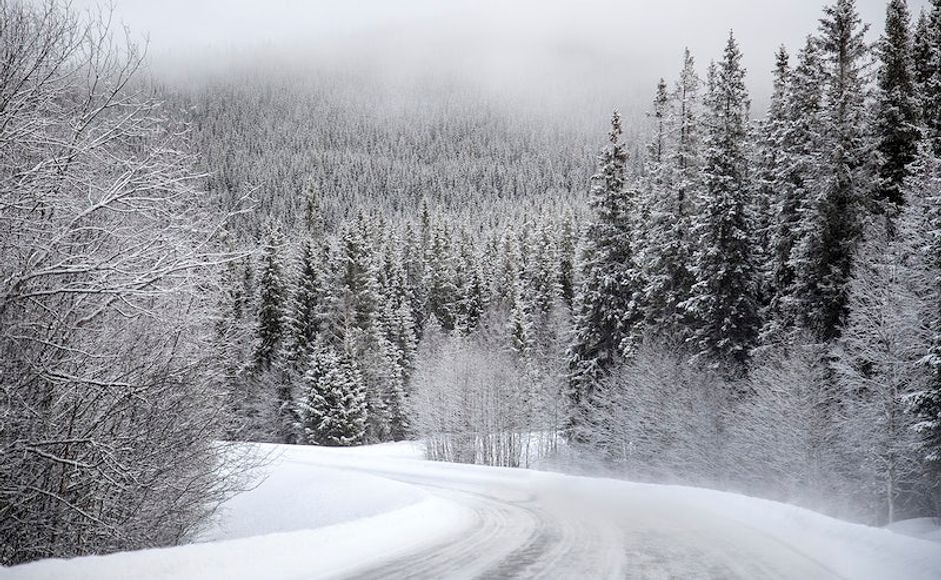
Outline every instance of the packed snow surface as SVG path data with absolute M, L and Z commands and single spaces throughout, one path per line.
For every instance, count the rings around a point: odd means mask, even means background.
M 424 578 L 768 578 L 836 578 L 930 580 L 941 578 L 941 551 L 938 544 L 885 529 L 850 524 L 789 505 L 708 490 L 655 485 L 527 471 L 426 462 L 415 444 L 394 444 L 344 450 L 309 447 L 256 446 L 257 452 L 272 456 L 257 488 L 229 500 L 215 525 L 194 545 L 67 560 L 46 560 L 0 571 L 0 577 L 14 579 L 137 579 Z

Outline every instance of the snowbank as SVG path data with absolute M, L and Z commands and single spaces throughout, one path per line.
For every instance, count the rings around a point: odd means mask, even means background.
M 352 451 L 311 448 L 258 445 L 259 452 L 271 454 L 271 463 L 258 470 L 263 480 L 255 489 L 235 496 L 223 505 L 213 526 L 198 537 L 203 542 L 235 539 L 268 534 L 312 529 L 372 516 L 408 506 L 427 499 L 428 495 L 415 487 L 366 474 L 328 468 L 311 464 L 310 459 L 321 455 L 384 458 L 411 458 L 417 456 L 413 445 L 379 445 Z
M 430 543 L 459 533 L 472 522 L 472 515 L 452 502 L 430 498 L 411 506 L 380 515 L 313 530 L 273 534 L 227 541 L 65 560 L 45 560 L 7 570 L 8 578 L 27 580 L 116 580 L 139 579 L 166 580 L 223 578 L 227 580 L 255 580 L 263 578 L 319 578 L 352 573 L 382 559 L 405 555 Z
M 313 459 L 327 464 L 348 465 L 367 458 L 394 462 L 421 457 L 422 450 L 414 444 L 397 444 L 350 450 L 258 446 L 259 452 L 271 454 L 272 462 L 263 469 L 265 479 L 254 489 L 228 501 L 215 524 L 200 537 L 200 543 L 184 546 L 64 560 L 46 560 L 8 569 L 0 569 L 0 577 L 15 580 L 62 580 L 191 579 L 224 578 L 229 580 L 323 576 L 351 573 L 387 558 L 393 558 L 461 533 L 473 524 L 473 514 L 457 504 L 430 496 L 416 487 L 359 472 L 313 465 Z

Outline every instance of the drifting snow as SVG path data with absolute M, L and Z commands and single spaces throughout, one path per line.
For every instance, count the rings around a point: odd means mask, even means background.
M 710 524 L 718 535 L 725 534 L 729 537 L 743 529 L 772 539 L 792 550 L 795 556 L 801 556 L 814 560 L 836 577 L 870 580 L 938 580 L 941 576 L 941 550 L 935 543 L 922 539 L 916 539 L 887 529 L 849 523 L 792 505 L 729 493 L 697 488 L 629 483 L 617 481 L 577 478 L 585 493 L 591 493 L 595 501 L 613 501 L 628 494 L 643 498 L 654 505 L 665 503 L 671 506 L 670 513 L 664 513 L 664 517 L 677 517 L 681 514 L 694 514 L 702 520 L 705 512 L 715 515 Z M 738 524 L 729 528 L 728 523 Z
M 908 536 L 941 543 L 941 518 L 916 518 L 900 521 L 886 526 L 886 528 L 894 532 Z

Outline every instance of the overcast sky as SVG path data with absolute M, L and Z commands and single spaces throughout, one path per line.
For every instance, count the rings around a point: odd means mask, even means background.
M 456 74 L 492 89 L 540 94 L 562 85 L 585 88 L 603 83 L 606 77 L 617 77 L 611 86 L 648 95 L 659 77 L 675 78 L 684 46 L 690 46 L 701 65 L 720 55 L 729 30 L 733 29 L 741 44 L 752 90 L 759 103 L 765 98 L 776 46 L 800 47 L 806 34 L 815 31 L 824 0 L 268 0 L 114 0 L 117 17 L 139 36 L 148 35 L 150 57 L 155 66 L 177 71 L 193 67 L 220 67 L 256 59 L 367 67 L 383 74 Z M 856 0 L 865 21 L 871 23 L 873 40 L 881 33 L 886 0 Z M 909 0 L 915 15 L 928 0 Z M 77 0 L 77 6 L 94 5 L 96 0 Z

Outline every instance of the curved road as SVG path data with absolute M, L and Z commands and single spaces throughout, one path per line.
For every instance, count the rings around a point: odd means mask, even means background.
M 368 474 L 414 485 L 433 495 L 462 504 L 474 513 L 474 525 L 462 534 L 410 554 L 377 564 L 353 577 L 362 579 L 397 578 L 440 580 L 444 578 L 527 578 L 748 579 L 784 579 L 807 580 L 841 577 L 821 563 L 774 538 L 746 526 L 690 504 L 679 504 L 658 494 L 607 493 L 588 483 L 596 480 L 547 476 L 526 471 L 469 469 L 464 466 L 424 463 L 420 471 L 404 461 L 401 468 L 388 463 L 379 468 L 344 467 Z
M 417 450 L 406 446 L 344 449 L 258 445 L 248 449 L 271 459 L 257 488 L 233 498 L 226 515 L 206 541 L 176 547 L 64 560 L 45 560 L 0 571 L 0 576 L 28 580 L 125 580 L 129 578 L 172 580 L 223 578 L 233 580 L 338 578 L 369 579 L 533 578 L 590 580 L 607 578 L 666 579 L 792 579 L 933 580 L 941 578 L 941 553 L 936 544 L 880 529 L 846 523 L 788 505 L 713 491 L 529 471 L 438 463 L 417 459 Z

